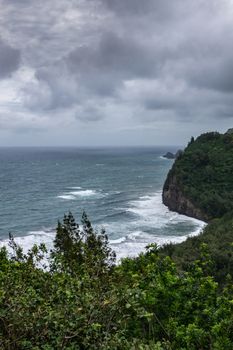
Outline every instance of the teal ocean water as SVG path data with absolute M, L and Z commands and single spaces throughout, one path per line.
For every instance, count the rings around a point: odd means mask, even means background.
M 50 248 L 54 237 L 57 220 L 62 219 L 65 212 L 72 211 L 78 222 L 84 209 L 97 229 L 105 228 L 112 246 L 119 258 L 126 256 L 134 256 L 144 249 L 147 244 L 155 242 L 161 245 L 167 242 L 180 242 L 190 235 L 198 233 L 203 226 L 202 222 L 169 211 L 161 202 L 162 187 L 168 171 L 172 165 L 172 160 L 165 159 L 161 156 L 168 151 L 173 151 L 177 149 L 153 147 L 149 148 L 99 148 L 95 149 L 79 148 L 0 148 L 0 245 L 6 244 L 9 232 L 13 233 L 17 240 L 26 250 L 34 243 L 45 242 Z

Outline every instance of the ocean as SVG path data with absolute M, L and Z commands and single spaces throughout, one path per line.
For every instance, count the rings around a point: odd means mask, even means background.
M 104 148 L 65 148 L 0 148 L 0 246 L 7 244 L 9 232 L 13 234 L 17 243 L 21 244 L 26 251 L 35 243 L 46 242 L 48 249 L 52 247 L 57 221 L 62 220 L 64 213 L 72 212 L 78 223 L 84 209 L 97 231 L 104 227 L 109 237 L 110 244 L 117 254 L 118 259 L 128 256 L 135 256 L 145 249 L 148 244 L 155 242 L 159 245 L 170 242 L 181 242 L 189 235 L 197 235 L 204 226 L 203 222 L 169 211 L 162 203 L 162 188 L 167 174 L 172 165 L 173 161 L 161 157 L 166 151 L 177 151 L 177 148 L 160 147 Z

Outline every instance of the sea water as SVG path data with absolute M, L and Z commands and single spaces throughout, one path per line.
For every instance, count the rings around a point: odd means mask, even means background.
M 162 188 L 167 174 L 174 161 L 161 157 L 168 151 L 176 151 L 177 148 L 139 147 L 131 148 L 0 148 L 0 246 L 7 244 L 9 231 L 15 236 L 16 242 L 22 245 L 26 251 L 35 243 L 45 242 L 51 249 L 58 220 L 62 220 L 64 214 L 71 211 L 79 223 L 83 210 L 87 213 L 92 223 L 97 230 L 104 228 L 109 237 L 110 244 L 117 254 L 118 259 L 127 256 L 135 256 L 145 249 L 147 245 L 154 242 L 160 245 L 170 242 L 182 242 L 187 236 L 197 234 L 204 226 L 203 222 L 169 211 L 162 203 Z

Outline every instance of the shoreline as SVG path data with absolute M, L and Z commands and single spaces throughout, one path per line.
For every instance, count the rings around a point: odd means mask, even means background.
M 162 203 L 161 196 L 162 191 L 158 191 L 147 200 L 143 199 L 139 199 L 140 205 L 145 204 L 145 208 L 148 203 L 147 201 L 151 201 L 150 205 L 155 207 L 155 216 L 157 209 L 158 223 L 163 222 L 164 228 L 172 224 L 175 226 L 186 222 L 186 221 L 194 223 L 196 227 L 192 231 L 187 234 L 181 234 L 176 235 L 172 232 L 168 235 L 150 234 L 142 230 L 142 223 L 133 231 L 126 232 L 126 235 L 114 238 L 108 232 L 108 225 L 93 225 L 95 229 L 99 230 L 101 227 L 105 227 L 109 240 L 109 245 L 116 253 L 117 257 L 117 261 L 127 257 L 135 257 L 146 251 L 146 246 L 155 242 L 160 247 L 166 244 L 172 243 L 173 244 L 178 244 L 184 242 L 189 237 L 198 236 L 208 224 L 202 221 L 170 210 Z M 55 236 L 55 228 L 53 229 L 43 229 L 36 231 L 31 231 L 27 234 L 22 236 L 15 236 L 16 243 L 23 247 L 25 253 L 35 244 L 45 243 L 48 250 L 52 249 Z M 8 239 L 0 240 L 0 247 L 8 245 Z M 154 223 L 155 231 L 159 229 Z M 148 220 L 147 216 L 140 219 Z M 138 214 L 138 220 L 141 218 Z M 156 208 L 157 204 L 158 208 Z

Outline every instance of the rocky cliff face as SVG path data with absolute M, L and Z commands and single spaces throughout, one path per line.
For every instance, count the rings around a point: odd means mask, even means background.
M 194 205 L 184 194 L 182 190 L 180 185 L 179 185 L 175 175 L 170 171 L 165 182 L 162 195 L 163 203 L 172 211 L 204 221 L 208 221 L 208 220 L 205 214 L 201 212 L 201 210 Z

